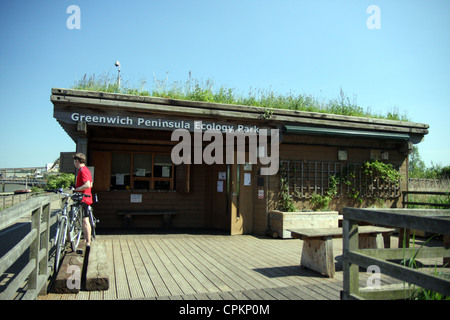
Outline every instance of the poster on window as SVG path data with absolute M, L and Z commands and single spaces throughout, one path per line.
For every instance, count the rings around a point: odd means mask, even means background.
M 145 177 L 146 173 L 146 169 L 144 168 L 137 168 L 136 171 L 137 169 L 136 176 L 139 177 Z
M 166 178 L 170 177 L 170 171 L 171 167 L 167 166 L 163 166 L 162 169 L 162 177 L 166 177 Z
M 124 174 L 121 174 L 117 173 L 116 176 L 116 185 L 124 185 Z

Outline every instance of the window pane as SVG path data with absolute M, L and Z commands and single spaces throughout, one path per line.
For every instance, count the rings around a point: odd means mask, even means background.
M 170 181 L 155 181 L 155 190 L 170 190 Z
M 111 169 L 111 190 L 126 190 L 130 185 L 131 158 L 131 154 L 113 153 L 112 152 Z
M 151 177 L 152 173 L 152 155 L 150 154 L 134 154 L 133 159 L 133 177 Z
M 172 178 L 172 165 L 171 156 L 169 155 L 155 155 L 154 177 Z
M 171 155 L 155 155 L 155 165 L 172 165 Z
M 134 180 L 134 189 L 137 190 L 150 190 L 150 181 Z

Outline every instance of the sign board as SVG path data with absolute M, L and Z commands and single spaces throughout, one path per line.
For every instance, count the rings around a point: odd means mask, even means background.
M 264 190 L 258 190 L 258 199 L 264 199 Z
M 54 117 L 61 122 L 72 124 L 83 122 L 89 125 L 100 126 L 122 127 L 135 128 L 143 128 L 163 130 L 185 129 L 189 131 L 196 131 L 216 130 L 224 133 L 238 131 L 259 133 L 259 127 L 255 125 L 251 125 L 242 123 L 230 123 L 226 121 L 214 122 L 216 121 L 200 121 L 184 118 L 156 117 L 152 117 L 144 114 L 140 115 L 135 113 L 116 111 L 106 114 L 103 112 L 96 112 L 92 110 L 83 109 L 78 111 L 72 109 L 68 110 L 60 107 L 55 107 L 54 112 Z
M 142 194 L 131 194 L 130 197 L 130 202 L 133 203 L 142 203 Z

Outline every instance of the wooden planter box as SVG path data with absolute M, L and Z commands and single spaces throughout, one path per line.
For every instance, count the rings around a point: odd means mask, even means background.
M 273 237 L 288 238 L 292 238 L 290 232 L 286 229 L 313 228 L 335 228 L 339 227 L 339 215 L 337 211 L 309 212 L 290 212 L 272 211 L 269 213 L 270 217 L 270 226 Z

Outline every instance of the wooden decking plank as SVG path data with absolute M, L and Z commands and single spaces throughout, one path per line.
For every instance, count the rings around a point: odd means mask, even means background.
M 324 282 L 323 286 L 326 287 L 330 288 L 328 289 L 329 291 L 335 293 L 340 299 L 340 293 L 343 288 L 342 282 L 338 283 L 339 282 L 332 282 L 326 281 L 328 282 Z
M 210 300 L 206 293 L 202 293 L 200 294 L 196 294 L 195 296 L 197 300 Z
M 192 247 L 187 241 L 181 241 L 179 244 L 181 249 L 183 249 L 188 258 L 196 267 L 204 277 L 206 277 L 211 284 L 217 288 L 210 287 L 210 292 L 223 291 L 229 291 L 233 289 L 225 283 L 222 278 L 220 274 L 217 273 L 214 266 L 209 263 L 206 258 L 205 258 L 198 252 L 196 247 Z
M 172 238 L 173 239 L 162 239 L 162 240 L 169 250 L 165 252 L 172 261 L 180 273 L 195 291 L 195 293 L 208 292 L 210 291 L 204 287 L 201 281 L 197 279 L 196 275 L 198 275 L 203 281 L 208 282 L 206 278 L 200 276 L 201 274 L 192 265 L 177 248 L 178 247 L 171 242 L 177 240 Z
M 258 295 L 259 292 L 264 290 L 260 289 L 258 290 L 246 290 L 241 292 L 250 300 L 264 300 L 264 298 L 260 295 Z M 269 296 L 271 295 L 266 295 Z
M 103 241 L 105 244 L 106 254 L 107 252 L 108 263 L 110 263 L 111 264 L 110 269 L 110 279 L 109 288 L 108 290 L 104 292 L 104 299 L 107 300 L 117 299 L 116 286 L 116 282 L 114 269 L 113 250 L 112 245 L 112 241 L 108 241 L 104 240 Z
M 308 285 L 313 285 L 321 282 L 327 279 L 319 274 L 309 269 L 304 268 L 300 268 L 299 263 L 300 265 L 300 258 L 301 254 L 300 249 L 299 249 L 298 253 L 292 254 L 292 253 L 284 255 L 282 255 L 281 259 L 283 259 L 288 256 L 294 256 L 298 257 L 298 261 L 296 265 L 299 266 L 298 272 L 297 275 L 302 277 L 296 277 L 296 281 L 300 284 Z M 291 241 L 296 241 L 302 243 L 302 241 L 296 240 L 288 240 Z M 312 276 L 314 275 L 318 275 L 316 277 Z M 340 239 L 335 239 L 338 240 Z
M 175 279 L 168 270 L 166 266 L 165 256 L 157 244 L 158 241 L 156 239 L 151 241 L 147 239 L 143 239 L 147 252 L 151 258 L 157 270 L 164 282 L 171 295 L 181 295 L 185 293 L 182 290 L 178 285 Z
M 201 265 L 191 263 L 195 260 L 196 262 L 196 254 L 189 249 L 187 250 L 180 250 L 183 246 L 183 244 L 187 242 L 183 239 L 177 238 L 179 239 L 169 239 L 170 244 L 173 246 L 172 248 L 174 252 L 179 258 L 181 262 L 185 267 L 192 275 L 201 285 L 201 290 L 197 289 L 198 292 L 216 292 L 220 290 L 218 286 L 217 286 L 206 276 L 202 270 Z
M 120 242 L 123 259 L 124 267 L 126 271 L 126 275 L 132 299 L 140 298 L 144 298 L 144 293 L 137 275 L 135 265 L 131 255 L 130 249 L 128 245 L 127 239 L 120 241 Z
M 248 235 L 240 236 L 181 234 L 156 234 L 99 236 L 99 240 L 105 241 L 108 259 L 114 262 L 109 290 L 98 292 L 81 291 L 77 294 L 49 295 L 38 299 L 110 299 L 128 299 L 135 298 L 136 294 L 129 289 L 138 283 L 143 293 L 138 299 L 200 299 L 245 299 L 258 300 L 281 299 L 308 300 L 317 299 L 322 300 L 339 299 L 343 275 L 342 270 L 337 270 L 335 278 L 326 278 L 313 271 L 299 267 L 302 244 L 302 240 L 288 239 L 274 239 Z M 361 287 L 365 287 L 369 274 L 361 268 L 359 280 Z M 341 255 L 342 244 L 332 241 L 336 256 Z M 382 275 L 381 279 L 382 285 L 399 281 Z M 153 287 L 153 291 L 144 289 L 147 285 Z M 186 294 L 183 288 L 190 288 L 190 293 Z
M 250 298 L 250 295 L 255 295 L 259 296 L 262 300 L 276 300 L 273 296 L 266 292 L 265 289 L 260 289 L 256 290 L 247 290 L 242 292 Z M 246 294 L 249 293 L 248 295 Z
M 113 246 L 113 250 L 114 272 L 115 284 L 117 296 L 118 299 L 131 299 L 131 294 L 129 290 L 128 281 L 126 275 L 121 249 L 120 240 L 113 240 L 112 242 Z
M 229 261 L 235 265 L 234 270 L 239 270 L 239 273 L 245 274 L 245 278 L 251 280 L 253 285 L 257 288 L 262 288 L 270 286 L 284 285 L 285 283 L 275 278 L 273 279 L 253 270 L 257 264 L 251 255 L 248 254 L 248 252 L 243 252 L 242 246 L 236 247 L 223 246 L 220 240 L 213 244 L 219 248 L 218 252 L 220 252 L 223 257 L 226 256 L 226 260 Z M 205 243 L 211 243 L 206 240 Z
M 237 300 L 249 300 L 248 296 L 247 296 L 241 291 L 231 291 L 230 294 Z
M 135 240 L 131 239 L 128 239 L 127 242 L 136 271 L 137 276 L 143 291 L 144 297 L 153 297 L 157 295 L 156 291 L 153 285 L 143 261 L 138 248 L 136 245 Z
M 220 292 L 219 294 L 223 300 L 236 300 L 235 296 L 232 295 L 231 292 Z
M 245 281 L 251 281 L 253 288 L 249 288 L 249 289 L 265 287 L 261 282 L 266 279 L 258 279 L 257 280 L 258 276 L 255 277 L 254 272 L 248 269 L 241 266 L 242 261 L 238 260 L 236 255 L 233 256 L 233 254 L 226 250 L 221 246 L 221 240 L 217 241 L 205 239 L 204 243 L 210 246 L 215 248 L 214 252 L 220 259 L 224 260 L 228 263 L 229 269 L 236 273 L 238 277 L 245 277 Z M 216 253 L 220 251 L 220 255 Z
M 104 300 L 104 291 L 106 290 L 98 290 L 96 291 L 90 291 L 89 301 L 90 300 Z
M 288 289 L 292 287 L 281 287 L 275 289 L 281 294 L 285 296 L 289 300 L 298 300 L 303 298 L 298 294 L 298 292 Z
M 263 290 L 271 295 L 277 300 L 288 300 L 288 297 L 281 293 L 279 289 L 281 288 L 267 288 Z
M 246 246 L 239 246 L 242 248 L 241 257 L 242 262 L 253 269 L 260 269 L 259 273 L 263 274 L 268 279 L 272 281 L 272 285 L 267 284 L 266 287 L 275 286 L 283 286 L 299 284 L 305 284 L 304 280 L 299 279 L 298 275 L 288 271 L 282 265 L 281 267 L 279 262 L 280 254 L 276 251 L 268 250 L 264 243 L 267 241 L 261 241 L 257 238 L 253 239 L 250 236 L 249 243 L 258 242 L 262 242 L 261 244 L 255 243 L 244 252 L 243 250 L 246 249 Z M 254 263 L 253 265 L 249 265 L 250 261 Z M 261 248 L 266 249 L 261 253 Z M 227 248 L 223 248 L 223 250 L 227 250 Z
M 210 300 L 223 300 L 221 296 L 220 297 L 219 293 L 207 293 L 206 295 L 209 299 Z
M 218 260 L 213 258 L 211 250 L 202 244 L 200 240 L 193 238 L 190 242 L 191 250 L 195 250 L 202 258 L 203 264 L 212 272 L 218 277 L 229 287 L 233 290 L 243 290 L 246 288 L 241 285 L 240 279 L 234 278 L 234 273 L 230 272 L 230 270 L 222 265 Z
M 313 295 L 309 294 L 310 290 L 309 290 L 304 286 L 291 286 L 286 289 L 292 292 L 300 298 L 298 299 L 307 300 L 318 300 L 317 297 L 317 295 Z
M 165 284 L 151 258 L 146 249 L 145 244 L 141 238 L 136 238 L 135 241 L 136 245 L 139 249 L 139 253 L 143 262 L 143 264 L 148 274 L 153 286 L 155 290 L 155 296 L 169 296 L 170 292 Z
M 255 242 L 252 247 L 247 248 L 248 251 L 242 252 L 242 258 L 255 263 L 251 268 L 258 269 L 268 269 L 264 270 L 264 274 L 268 277 L 278 280 L 276 284 L 280 286 L 287 285 L 293 285 L 292 280 L 295 280 L 297 278 L 295 274 L 287 272 L 286 270 L 280 262 L 280 255 L 279 251 L 275 250 L 268 250 L 266 245 L 266 241 L 262 241 L 256 238 L 257 239 L 250 239 L 250 242 Z M 242 246 L 243 250 L 247 247 Z M 251 257 L 254 259 L 247 259 Z M 290 278 L 290 276 L 294 276 Z
M 201 243 L 202 243 L 209 255 L 216 260 L 219 261 L 218 266 L 224 273 L 228 274 L 230 278 L 236 279 L 239 283 L 242 288 L 241 290 L 246 290 L 258 288 L 257 283 L 255 283 L 254 278 L 252 282 L 248 280 L 252 273 L 248 273 L 248 269 L 244 268 L 234 261 L 228 258 L 224 258 L 224 252 L 217 249 L 219 241 L 216 240 L 216 244 L 211 242 L 206 239 L 202 239 Z M 205 246 L 206 242 L 210 245 Z M 242 275 L 246 273 L 246 276 Z M 197 241 L 200 242 L 200 240 Z
M 215 250 L 211 254 L 216 258 L 222 260 L 224 265 L 227 266 L 230 271 L 234 273 L 236 278 L 241 282 L 245 290 L 257 289 L 262 288 L 268 285 L 266 278 L 245 266 L 248 262 L 243 259 L 239 259 L 239 247 L 234 247 L 234 250 L 228 250 L 231 248 L 226 248 L 222 245 L 223 241 L 219 238 L 220 239 L 205 239 L 205 243 L 211 245 Z
M 176 259 L 169 248 L 165 244 L 161 238 L 160 240 L 154 243 L 153 247 L 158 253 L 165 265 L 167 269 L 170 273 L 173 278 L 182 291 L 182 294 L 191 294 L 196 293 L 195 289 L 191 285 L 183 276 L 178 269 Z
M 329 300 L 339 300 L 340 298 L 339 293 L 332 290 L 328 287 L 327 287 L 323 284 L 319 285 L 315 285 L 307 286 L 306 287 L 316 292 L 324 297 L 324 299 Z

